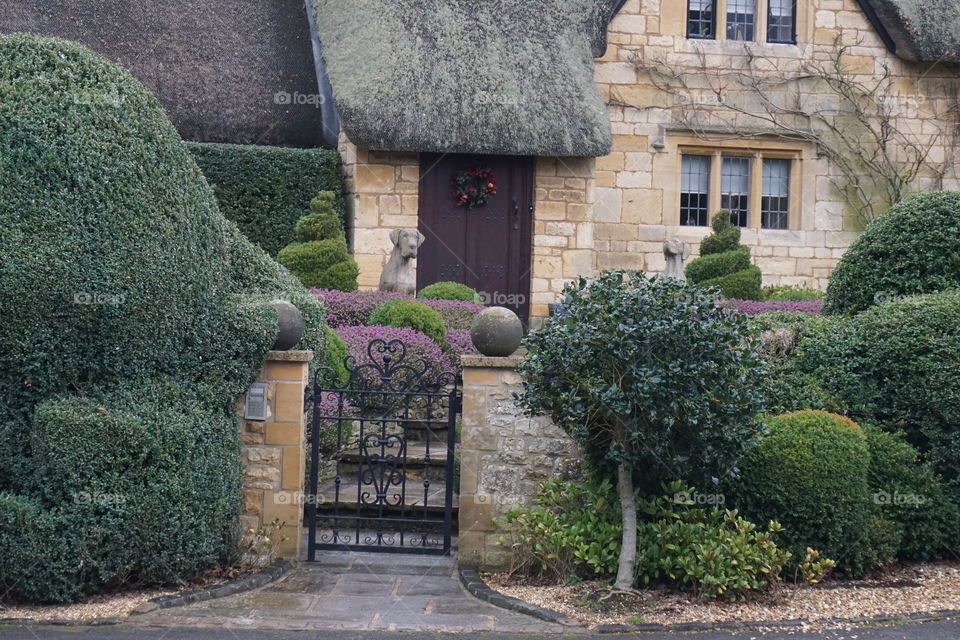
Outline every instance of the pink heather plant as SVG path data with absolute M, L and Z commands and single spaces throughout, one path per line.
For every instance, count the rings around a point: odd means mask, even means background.
M 368 324 L 371 314 L 375 308 L 384 302 L 396 299 L 416 300 L 433 308 L 441 315 L 449 330 L 468 330 L 476 314 L 483 310 L 483 306 L 469 302 L 427 299 L 419 299 L 399 293 L 372 291 L 343 292 L 334 290 L 312 289 L 313 293 L 323 300 L 326 306 L 328 325 L 334 328 Z
M 429 366 L 423 381 L 429 384 L 440 383 L 442 374 L 448 373 L 459 377 L 459 359 L 454 360 L 451 355 L 444 352 L 431 338 L 413 329 L 377 326 L 357 326 L 339 327 L 335 330 L 346 342 L 349 354 L 355 358 L 356 366 L 372 363 L 367 349 L 373 340 L 380 339 L 385 341 L 400 340 L 407 346 L 407 353 L 402 363 L 418 369 L 422 368 L 421 360 L 425 360 Z
M 724 299 L 720 301 L 720 306 L 738 311 L 750 316 L 754 316 L 778 311 L 801 312 L 821 315 L 823 300 L 785 301 L 768 301 L 764 302 L 734 299 Z

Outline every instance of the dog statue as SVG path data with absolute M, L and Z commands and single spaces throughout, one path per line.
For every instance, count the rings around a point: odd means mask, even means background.
M 394 246 L 389 260 L 382 273 L 379 285 L 379 291 L 396 292 L 412 295 L 416 295 L 416 277 L 412 261 L 417 258 L 419 248 L 427 238 L 416 229 L 395 229 L 390 234 L 390 238 Z
M 675 238 L 671 238 L 664 241 L 664 251 L 666 266 L 663 276 L 686 281 L 683 266 L 684 262 L 689 256 L 690 251 L 687 243 Z

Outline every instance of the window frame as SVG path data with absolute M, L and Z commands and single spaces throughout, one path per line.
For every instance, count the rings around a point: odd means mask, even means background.
M 760 27 L 761 2 L 766 1 L 769 7 L 770 0 L 724 0 L 725 4 L 725 38 L 727 41 L 740 42 L 757 42 L 757 33 Z M 731 25 L 735 28 L 741 24 L 740 22 L 731 23 L 730 19 L 731 15 L 742 16 L 751 16 L 752 22 L 748 25 L 744 23 L 744 27 L 749 26 L 750 32 L 750 37 L 738 38 L 731 36 Z M 752 3 L 753 14 L 741 13 L 732 13 L 731 8 L 735 3 L 744 2 Z
M 676 196 L 670 218 L 680 227 L 709 228 L 711 217 L 722 209 L 722 169 L 724 157 L 745 157 L 750 159 L 749 190 L 746 226 L 740 228 L 762 232 L 792 231 L 800 228 L 803 192 L 802 171 L 805 153 L 801 145 L 780 146 L 774 142 L 758 145 L 745 141 L 711 144 L 692 138 L 677 140 L 676 181 Z M 683 157 L 688 155 L 701 156 L 711 156 L 708 201 L 707 225 L 682 225 L 681 197 Z M 763 190 L 763 166 L 766 159 L 790 160 L 787 214 L 787 227 L 782 229 L 764 227 L 762 210 Z
M 773 16 L 772 13 L 772 0 L 764 0 L 766 4 L 765 42 L 771 44 L 781 44 L 796 45 L 798 40 L 797 35 L 797 16 L 799 8 L 799 4 L 797 0 L 789 0 L 792 7 L 790 30 L 791 29 L 791 40 L 775 40 L 770 38 L 770 27 Z
M 708 0 L 711 4 L 711 20 L 710 25 L 711 31 L 711 35 L 707 36 L 695 34 L 691 34 L 691 21 L 690 17 L 691 7 L 691 3 L 695 0 L 686 0 L 686 11 L 684 15 L 686 36 L 688 39 L 703 40 L 718 40 L 717 26 L 718 24 L 718 11 L 719 3 L 723 0 Z
M 792 11 L 790 28 L 791 32 L 791 40 L 770 39 L 770 26 L 772 18 L 772 0 L 755 0 L 753 20 L 753 38 L 740 40 L 729 37 L 729 11 L 731 4 L 734 0 L 709 0 L 712 8 L 710 28 L 712 34 L 708 36 L 693 33 L 691 29 L 691 5 L 696 0 L 685 0 L 684 31 L 686 39 L 721 42 L 790 45 L 797 46 L 799 39 L 799 26 L 801 22 L 800 10 L 806 11 L 798 0 L 789 0 Z

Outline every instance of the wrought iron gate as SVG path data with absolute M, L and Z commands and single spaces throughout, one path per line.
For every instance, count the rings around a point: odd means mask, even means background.
M 397 339 L 389 342 L 377 339 L 368 344 L 368 361 L 359 364 L 351 357 L 346 361 L 347 380 L 338 379 L 338 373 L 327 367 L 320 368 L 307 399 L 312 405 L 310 488 L 307 504 L 309 530 L 308 561 L 314 561 L 317 549 L 334 549 L 431 554 L 449 554 L 451 547 L 454 500 L 453 478 L 456 419 L 462 400 L 453 373 L 439 373 L 426 360 L 407 361 L 407 346 Z M 328 442 L 328 456 L 324 455 L 324 441 Z

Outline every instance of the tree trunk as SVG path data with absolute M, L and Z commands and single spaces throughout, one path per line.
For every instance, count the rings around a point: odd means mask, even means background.
M 637 515 L 632 478 L 632 470 L 630 465 L 624 461 L 618 464 L 618 489 L 622 513 L 623 530 L 622 539 L 622 545 L 619 557 L 619 563 L 615 586 L 620 589 L 629 589 L 633 588 L 637 548 Z

